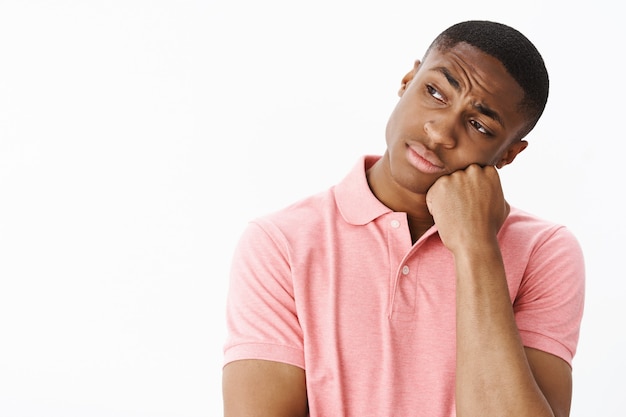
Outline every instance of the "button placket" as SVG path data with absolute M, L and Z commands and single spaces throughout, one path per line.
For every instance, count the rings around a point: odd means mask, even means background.
M 388 220 L 388 240 L 390 255 L 391 292 L 391 317 L 402 320 L 411 318 L 415 311 L 417 280 L 414 265 L 406 258 L 412 248 L 405 220 L 397 217 L 398 213 L 395 213 L 396 217 Z

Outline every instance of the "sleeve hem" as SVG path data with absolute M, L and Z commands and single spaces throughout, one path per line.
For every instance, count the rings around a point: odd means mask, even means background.
M 245 343 L 231 346 L 225 349 L 223 366 L 233 361 L 251 359 L 266 360 L 284 363 L 305 369 L 304 362 L 304 356 L 302 351 L 295 348 L 284 346 L 265 343 Z
M 569 349 L 557 341 L 549 337 L 533 332 L 521 330 L 519 332 L 524 346 L 527 347 L 537 349 L 554 355 L 564 360 L 571 367 L 574 354 Z

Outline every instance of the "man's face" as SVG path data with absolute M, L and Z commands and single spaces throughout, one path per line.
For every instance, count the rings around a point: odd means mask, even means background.
M 446 52 L 432 50 L 423 63 L 416 63 L 415 68 L 404 77 L 402 87 L 399 93 L 401 97 L 388 122 L 386 131 L 389 171 L 395 182 L 413 192 L 425 193 L 438 178 L 473 164 L 502 166 L 511 162 L 526 146 L 526 142 L 513 139 L 528 120 L 519 110 L 519 104 L 523 98 L 523 91 L 498 60 L 465 43 L 461 43 Z

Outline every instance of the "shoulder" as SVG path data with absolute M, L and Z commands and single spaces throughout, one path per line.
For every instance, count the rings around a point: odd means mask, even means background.
M 294 233 L 299 233 L 310 228 L 314 228 L 319 227 L 321 223 L 327 222 L 331 220 L 337 215 L 336 202 L 332 191 L 334 187 L 310 196 L 295 202 L 281 209 L 258 217 L 250 222 L 269 232 L 279 232 L 285 235 L 290 235 Z
M 522 285 L 526 284 L 549 283 L 549 287 L 570 286 L 574 292 L 582 294 L 585 280 L 585 268 L 584 255 L 580 244 L 577 238 L 569 228 L 562 224 L 547 220 L 518 209 L 512 209 L 509 217 L 503 226 L 499 236 L 503 258 L 512 271 L 519 271 Z
M 580 246 L 577 238 L 571 230 L 565 225 L 549 220 L 545 219 L 533 214 L 511 206 L 511 212 L 501 230 L 500 235 L 500 239 L 505 245 L 516 246 L 530 246 L 537 249 L 547 244 L 550 245 L 563 246 L 580 251 Z
M 328 229 L 328 225 L 337 221 L 338 212 L 332 188 L 307 197 L 275 211 L 257 217 L 249 221 L 240 238 L 239 246 L 243 245 L 246 251 L 252 250 L 256 252 L 279 248 L 282 251 L 291 251 L 293 246 L 320 239 L 323 231 Z

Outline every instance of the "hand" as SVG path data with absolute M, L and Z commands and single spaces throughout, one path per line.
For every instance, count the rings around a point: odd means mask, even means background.
M 500 228 L 508 215 L 510 208 L 504 199 L 499 176 L 495 167 L 491 166 L 482 167 L 474 164 L 464 169 L 438 179 L 429 190 L 426 197 L 427 206 L 437 226 L 441 238 L 445 246 L 454 253 L 465 247 L 472 247 L 481 243 L 493 243 Z

